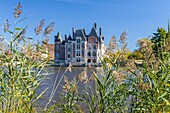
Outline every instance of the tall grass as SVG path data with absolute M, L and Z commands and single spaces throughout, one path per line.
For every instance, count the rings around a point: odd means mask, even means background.
M 128 112 L 151 113 L 165 113 L 170 112 L 170 51 L 164 51 L 162 47 L 156 54 L 152 50 L 152 43 L 150 40 L 142 39 L 138 41 L 140 47 L 139 50 L 144 56 L 142 66 L 140 66 L 135 63 L 135 59 L 129 59 L 128 57 L 131 53 L 127 48 L 126 37 L 126 32 L 123 32 L 120 37 L 120 41 L 116 41 L 115 36 L 111 39 L 106 53 L 103 57 L 102 66 L 96 74 L 95 71 L 91 77 L 87 76 L 86 70 L 70 81 L 64 76 L 67 70 L 71 70 L 71 66 L 66 69 L 57 83 L 58 75 L 57 75 L 49 98 L 43 112 L 55 112 L 74 113 L 78 112 L 103 113 L 124 113 Z M 35 93 L 48 73 L 45 67 L 50 60 L 44 56 L 49 55 L 44 48 L 48 42 L 48 38 L 54 27 L 54 22 L 53 22 L 45 28 L 41 42 L 34 43 L 34 38 L 26 37 L 25 33 L 28 26 L 21 28 L 17 25 L 25 19 L 18 19 L 22 13 L 20 2 L 15 9 L 14 16 L 16 20 L 13 28 L 10 28 L 10 24 L 8 20 L 5 21 L 4 26 L 4 34 L 0 35 L 0 112 L 7 113 L 28 113 L 41 112 L 35 109 L 35 103 L 44 93 L 49 88 L 47 88 L 38 95 Z M 64 79 L 65 84 L 61 93 L 61 102 L 49 107 L 50 104 L 57 90 L 62 79 Z M 35 33 L 35 37 L 42 33 L 44 24 L 44 20 L 41 20 L 39 25 L 34 29 Z M 83 91 L 79 92 L 78 83 L 83 83 L 84 87 Z
M 95 88 L 90 83 L 92 77 L 87 77 L 85 71 L 72 81 L 64 80 L 67 82 L 63 88 L 65 92 L 62 93 L 61 99 L 62 101 L 57 104 L 55 108 L 59 109 L 59 112 L 73 113 L 79 112 L 102 113 L 129 113 L 133 112 L 148 113 L 165 113 L 170 112 L 170 52 L 165 50 L 164 54 L 156 55 L 153 52 L 151 46 L 152 44 L 150 40 L 141 39 L 137 42 L 140 46 L 139 49 L 144 56 L 142 65 L 136 64 L 135 59 L 129 59 L 128 56 L 130 53 L 127 49 L 126 37 L 126 33 L 123 32 L 118 43 L 115 39 L 115 37 L 112 38 L 109 44 L 109 47 L 102 61 L 102 66 L 98 72 L 100 73 L 94 73 L 92 76 Z M 84 83 L 84 88 L 82 92 L 78 92 L 78 86 L 75 86 L 82 82 Z M 164 55 L 164 60 L 160 55 Z
M 41 43 L 37 42 L 37 44 L 34 39 L 26 36 L 25 34 L 28 26 L 26 26 L 22 28 L 18 26 L 18 23 L 22 23 L 22 21 L 26 19 L 21 19 L 19 18 L 22 13 L 22 7 L 20 3 L 19 3 L 15 9 L 14 13 L 15 21 L 13 24 L 9 23 L 8 19 L 5 21 L 4 26 L 4 34 L 0 34 L 0 112 L 7 113 L 29 113 L 36 112 L 34 105 L 37 99 L 39 99 L 46 90 L 42 91 L 42 93 L 37 96 L 36 95 L 36 91 L 37 89 L 40 85 L 43 79 L 46 77 L 47 73 L 45 69 L 46 65 L 49 61 L 48 57 L 43 57 L 43 55 L 48 55 L 45 50 L 41 45 L 45 45 L 47 41 L 45 40 L 44 42 L 44 37 L 47 37 L 52 30 L 54 26 L 50 24 L 45 30 L 43 36 L 42 41 Z M 35 33 L 36 33 L 34 38 L 40 34 L 43 29 L 44 21 L 41 21 L 40 25 L 35 28 Z M 10 29 L 11 24 L 15 26 L 11 28 Z

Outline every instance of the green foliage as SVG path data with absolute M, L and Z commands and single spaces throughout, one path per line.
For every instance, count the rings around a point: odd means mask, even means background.
M 170 92 L 170 88 L 168 85 L 170 82 L 170 77 L 169 68 L 170 70 L 169 60 L 168 60 L 170 57 L 169 55 L 166 59 L 162 60 L 160 59 L 162 58 L 158 58 L 157 57 L 158 61 L 152 58 L 146 59 L 143 62 L 143 66 L 137 69 L 138 74 L 134 72 L 131 73 L 134 73 L 135 77 L 134 78 L 136 79 L 132 79 L 133 85 L 133 93 L 130 93 L 134 96 L 133 97 L 135 100 L 133 105 L 136 105 L 133 108 L 134 111 L 149 112 L 153 113 L 154 112 L 166 112 L 170 111 L 170 106 L 169 101 L 170 103 L 170 96 L 169 98 Z
M 154 35 L 151 40 L 154 45 L 153 46 L 153 50 L 154 52 L 157 56 L 160 55 L 159 58 L 160 56 L 163 60 L 165 53 L 163 52 L 167 52 L 170 51 L 170 31 L 167 32 L 166 30 L 162 28 L 158 28 L 157 31 L 157 33 L 154 33 Z
M 142 60 L 143 59 L 143 55 L 139 50 L 135 50 L 135 51 L 131 53 L 128 57 L 129 59 Z
M 66 84 L 62 87 L 64 88 L 62 95 L 61 93 L 62 101 L 62 103 L 59 103 L 58 106 L 60 112 L 71 113 L 81 112 L 80 106 L 78 104 L 78 100 L 79 98 L 78 93 L 77 89 L 78 91 L 78 85 L 77 87 L 78 83 L 78 79 L 77 81 L 75 78 L 71 81 L 67 81 L 69 80 L 66 78 L 65 79 Z

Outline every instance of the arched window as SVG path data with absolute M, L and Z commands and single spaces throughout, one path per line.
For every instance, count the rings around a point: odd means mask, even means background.
M 88 52 L 88 56 L 91 56 L 91 52 L 89 50 Z
M 68 54 L 68 58 L 70 58 L 70 54 Z
M 90 63 L 91 63 L 91 59 L 88 59 L 87 62 Z
M 93 44 L 93 49 L 97 49 L 95 44 L 94 46 Z
M 77 62 L 80 62 L 80 58 L 77 58 Z
M 93 52 L 93 56 L 96 56 L 96 52 L 94 50 Z

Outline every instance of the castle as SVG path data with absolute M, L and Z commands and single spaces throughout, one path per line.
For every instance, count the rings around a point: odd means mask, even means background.
M 97 32 L 97 27 L 96 23 L 95 23 L 91 30 L 89 34 L 86 34 L 86 33 L 85 29 L 81 29 L 75 30 L 75 28 L 72 28 L 72 37 L 70 34 L 67 38 L 67 35 L 65 35 L 65 40 L 62 40 L 62 38 L 59 32 L 58 33 L 56 37 L 55 35 L 55 41 L 54 46 L 55 44 L 54 50 L 55 56 L 54 60 L 56 64 L 71 64 L 77 66 L 89 65 L 93 65 L 96 66 L 101 65 L 101 58 L 104 53 L 106 49 L 106 47 L 104 43 L 104 36 L 102 36 L 102 30 L 103 29 L 99 28 L 99 35 Z

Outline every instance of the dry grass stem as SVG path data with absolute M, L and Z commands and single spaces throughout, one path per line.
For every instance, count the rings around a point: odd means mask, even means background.
M 127 38 L 127 32 L 126 31 L 122 33 L 120 37 L 120 41 L 119 39 L 120 43 L 125 43 L 125 42 Z
M 15 9 L 14 16 L 16 18 L 17 18 L 21 15 L 23 11 L 21 10 L 22 6 L 21 7 L 20 1 Z
M 78 76 L 79 80 L 82 82 L 86 83 L 88 80 L 87 75 L 85 70 L 80 74 Z
M 53 22 L 49 24 L 45 29 L 44 34 L 47 35 L 45 34 L 50 34 L 54 29 L 55 22 Z
M 41 19 L 39 26 L 37 23 L 37 28 L 34 29 L 34 32 L 37 34 L 35 35 L 40 35 L 41 31 L 42 32 L 44 25 L 44 23 L 45 19 L 43 19 L 42 21 Z
M 9 23 L 8 19 L 6 19 L 4 25 L 4 32 L 7 32 L 9 29 L 10 24 Z

